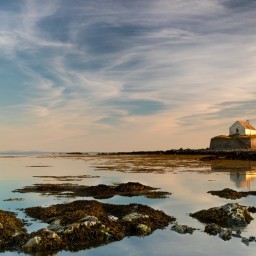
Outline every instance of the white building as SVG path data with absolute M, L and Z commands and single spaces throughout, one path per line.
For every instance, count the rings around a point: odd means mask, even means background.
M 230 125 L 229 131 L 229 135 L 256 135 L 256 130 L 249 122 L 249 121 L 244 122 L 242 121 L 236 121 L 231 127 Z

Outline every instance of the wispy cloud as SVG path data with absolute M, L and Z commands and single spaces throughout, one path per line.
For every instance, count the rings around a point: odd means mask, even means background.
M 255 83 L 255 21 L 254 17 L 255 5 L 254 1 L 204 0 L 142 1 L 93 1 L 67 0 L 41 1 L 24 0 L 3 4 L 0 13 L 0 70 L 4 86 L 0 88 L 0 119 L 5 133 L 10 134 L 16 129 L 33 137 L 35 143 L 26 146 L 26 149 L 38 148 L 60 150 L 71 147 L 83 150 L 119 150 L 119 148 L 130 150 L 143 148 L 154 149 L 154 145 L 163 148 L 186 146 L 196 146 L 197 142 L 192 140 L 199 121 L 203 121 L 205 129 L 211 129 L 219 124 L 228 126 L 233 119 L 244 118 L 253 118 L 254 87 Z M 187 136 L 177 140 L 177 133 L 181 135 L 185 131 Z M 118 138 L 117 142 L 106 147 L 106 143 L 114 140 Z M 130 143 L 130 138 L 138 137 L 135 144 Z M 7 140 L 2 147 L 10 150 Z M 200 145 L 208 145 L 207 137 Z M 83 140 L 89 142 L 85 146 Z M 22 142 L 22 138 L 16 140 Z

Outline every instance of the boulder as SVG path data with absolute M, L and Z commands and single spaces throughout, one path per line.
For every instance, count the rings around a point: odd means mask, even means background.
M 143 235 L 148 235 L 152 232 L 150 227 L 144 224 L 138 224 L 137 226 L 137 230 L 140 235 L 145 236 Z
M 180 234 L 187 234 L 187 233 L 191 234 L 193 233 L 195 229 L 186 225 L 183 225 L 176 223 L 171 227 L 171 231 L 172 230 Z
M 142 218 L 149 218 L 149 216 L 147 215 L 145 215 L 135 212 L 128 214 L 123 217 L 122 220 L 127 221 L 131 221 L 129 222 Z
M 36 248 L 40 243 L 42 239 L 40 238 L 42 237 L 36 236 L 32 238 L 27 241 L 26 244 L 23 245 L 22 250 L 26 252 L 33 252 L 31 251 L 36 250 Z

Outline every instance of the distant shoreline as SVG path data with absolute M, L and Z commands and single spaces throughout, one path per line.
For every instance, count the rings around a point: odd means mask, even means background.
M 41 152 L 35 151 L 25 152 L 19 151 L 21 152 L 0 152 L 0 156 L 10 156 L 14 157 L 17 156 L 32 156 L 34 155 L 41 156 L 70 157 L 86 156 L 99 155 L 97 156 L 112 155 L 193 155 L 202 156 L 202 160 L 219 160 L 223 159 L 228 160 L 243 160 L 256 161 L 256 149 L 250 149 L 228 150 L 213 150 L 208 148 L 204 149 L 185 149 L 181 148 L 179 149 L 164 150 L 148 151 L 144 151 L 110 152 L 93 152 L 95 153 L 87 152 Z

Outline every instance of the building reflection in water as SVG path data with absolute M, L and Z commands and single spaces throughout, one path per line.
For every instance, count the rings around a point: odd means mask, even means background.
M 236 163 L 228 162 L 213 162 L 212 164 L 211 162 L 211 167 L 212 171 L 221 172 L 229 172 L 230 174 L 230 180 L 235 183 L 236 187 L 239 188 L 246 188 L 251 191 L 252 184 L 255 179 L 256 181 L 256 163 L 247 162 L 241 163 L 240 162 L 241 166 Z
M 230 180 L 234 182 L 235 183 L 237 188 L 248 188 L 246 189 L 251 190 L 251 184 L 254 179 L 256 179 L 256 174 L 246 173 L 247 172 L 243 173 L 237 172 L 236 173 L 230 172 Z

